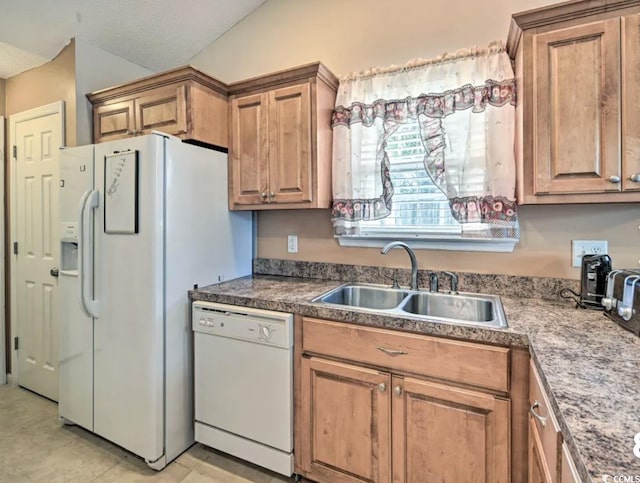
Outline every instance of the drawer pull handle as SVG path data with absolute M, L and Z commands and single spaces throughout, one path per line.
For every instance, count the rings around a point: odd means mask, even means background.
M 540 403 L 537 400 L 531 405 L 530 410 L 531 415 L 537 419 L 540 423 L 542 427 L 546 427 L 546 423 L 547 417 L 542 416 L 535 410 L 540 407 Z
M 388 349 L 384 347 L 380 346 L 381 347 L 377 347 L 377 350 L 381 351 L 389 355 L 395 356 L 398 355 L 406 355 L 409 353 L 408 352 L 400 350 L 396 350 Z

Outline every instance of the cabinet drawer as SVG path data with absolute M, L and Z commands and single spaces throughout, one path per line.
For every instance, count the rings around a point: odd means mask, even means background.
M 413 373 L 486 388 L 506 393 L 509 389 L 509 349 L 505 348 L 451 340 L 421 335 L 320 320 L 311 318 L 303 318 L 303 351 L 371 364 L 394 370 Z
M 530 388 L 529 394 L 530 404 L 530 416 L 539 436 L 541 445 L 541 449 L 552 477 L 553 481 L 557 481 L 559 472 L 560 452 L 562 439 L 559 426 L 553 414 L 546 394 L 543 388 L 538 372 L 535 367 L 532 360 L 530 363 L 530 376 L 529 380 Z M 542 418 L 538 418 L 533 416 L 534 411 Z

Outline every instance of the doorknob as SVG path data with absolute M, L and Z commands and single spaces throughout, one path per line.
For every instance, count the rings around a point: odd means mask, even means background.
M 57 267 L 50 269 L 50 275 L 54 277 L 58 277 L 59 275 L 59 269 Z

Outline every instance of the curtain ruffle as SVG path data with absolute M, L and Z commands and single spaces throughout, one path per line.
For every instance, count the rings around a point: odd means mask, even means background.
M 349 126 L 355 123 L 362 123 L 367 127 L 373 126 L 376 117 L 388 122 L 392 122 L 402 124 L 416 119 L 421 115 L 431 118 L 441 118 L 462 110 L 471 109 L 475 113 L 483 112 L 488 104 L 496 107 L 500 107 L 506 104 L 516 105 L 516 88 L 515 79 L 510 79 L 498 82 L 490 79 L 483 86 L 474 86 L 468 85 L 438 94 L 422 94 L 417 97 L 409 97 L 399 100 L 389 100 L 379 99 L 371 104 L 364 104 L 360 102 L 354 102 L 348 107 L 338 106 L 334 109 L 332 117 L 332 129 L 340 125 Z

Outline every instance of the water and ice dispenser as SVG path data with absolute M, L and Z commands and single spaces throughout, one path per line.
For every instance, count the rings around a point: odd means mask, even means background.
M 61 251 L 60 268 L 63 273 L 70 274 L 77 274 L 78 266 L 79 262 L 78 258 L 79 254 L 78 249 L 78 223 L 70 222 L 60 223 L 61 245 Z

